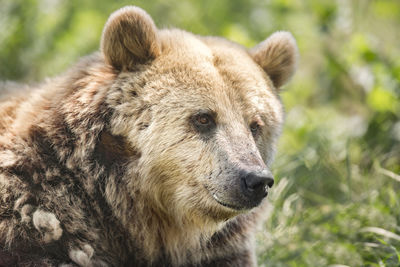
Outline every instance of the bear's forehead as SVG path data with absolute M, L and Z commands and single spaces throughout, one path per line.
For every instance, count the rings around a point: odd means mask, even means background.
M 172 73 L 174 77 L 177 81 L 191 85 L 195 90 L 200 88 L 214 92 L 222 90 L 227 93 L 239 95 L 248 94 L 266 94 L 270 95 L 273 91 L 272 83 L 264 72 L 250 57 L 246 49 L 239 45 L 218 37 L 204 37 L 195 35 L 178 29 L 161 31 L 160 38 L 162 46 L 162 54 L 159 66 L 162 66 L 160 70 L 164 73 Z

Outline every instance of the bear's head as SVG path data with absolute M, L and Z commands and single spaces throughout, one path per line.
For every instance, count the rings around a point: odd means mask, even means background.
M 283 110 L 279 95 L 280 88 L 290 79 L 295 69 L 297 54 L 297 46 L 291 34 L 286 32 L 278 32 L 250 50 L 222 38 L 198 36 L 181 30 L 173 29 L 158 30 L 149 15 L 138 7 L 125 7 L 112 14 L 104 28 L 101 44 L 102 54 L 106 63 L 117 73 L 117 79 L 109 90 L 107 103 L 114 110 L 110 123 L 112 135 L 123 136 L 130 150 L 137 151 L 128 165 L 128 190 L 134 199 L 146 199 L 144 205 L 158 211 L 163 216 L 171 216 L 176 220 L 189 218 L 193 221 L 223 221 L 258 206 L 274 182 L 269 166 L 273 157 L 275 144 L 283 123 Z

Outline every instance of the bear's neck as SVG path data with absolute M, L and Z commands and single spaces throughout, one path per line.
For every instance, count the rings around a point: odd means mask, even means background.
M 179 222 L 153 205 L 151 200 L 142 195 L 139 191 L 129 190 L 118 190 L 117 186 L 121 187 L 121 182 L 130 180 L 119 177 L 119 185 L 115 184 L 115 174 L 111 174 L 109 181 L 106 186 L 106 193 L 107 200 L 115 216 L 121 223 L 130 235 L 128 247 L 136 260 L 146 262 L 146 264 L 153 265 L 159 262 L 164 264 L 168 262 L 172 265 L 177 266 L 189 262 L 199 262 L 205 258 L 208 249 L 207 246 L 213 234 L 223 227 L 223 223 L 210 223 L 201 227 L 197 224 L 189 219 L 183 219 Z M 129 188 L 129 184 L 124 184 L 122 188 Z M 137 255 L 141 255 L 140 259 Z

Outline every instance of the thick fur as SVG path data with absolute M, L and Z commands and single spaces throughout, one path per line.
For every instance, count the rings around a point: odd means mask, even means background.
M 256 264 L 254 251 L 253 236 L 257 225 L 261 222 L 268 204 L 266 200 L 253 209 L 229 208 L 218 203 L 216 199 L 229 203 L 241 197 L 234 189 L 235 169 L 267 168 L 272 161 L 275 145 L 283 120 L 282 106 L 278 96 L 278 89 L 293 74 L 296 55 L 296 46 L 292 36 L 281 34 L 279 39 L 268 40 L 251 51 L 221 38 L 196 36 L 180 30 L 158 30 L 149 16 L 141 8 L 127 7 L 112 14 L 105 27 L 101 45 L 102 51 L 83 59 L 68 72 L 35 88 L 3 91 L 0 106 L 0 266 L 252 266 Z M 218 127 L 208 136 L 195 131 L 191 117 L 200 109 L 212 110 Z M 249 124 L 255 121 L 261 130 L 252 136 Z M 3 84 L 8 90 L 15 85 Z

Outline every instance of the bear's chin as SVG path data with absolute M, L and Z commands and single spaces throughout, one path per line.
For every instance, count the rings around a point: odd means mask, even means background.
M 213 220 L 214 222 L 218 223 L 227 221 L 243 213 L 243 211 L 239 211 L 219 205 L 222 207 L 220 209 L 216 209 L 211 212 L 207 213 L 207 216 Z
M 240 213 L 245 212 L 250 209 L 246 208 L 248 207 L 239 206 L 239 205 L 232 204 L 225 202 L 218 197 L 217 194 L 212 194 L 212 196 L 216 202 L 224 207 L 234 210 Z
M 250 210 L 242 209 L 236 209 L 217 202 L 217 201 L 213 199 L 213 202 L 210 206 L 210 203 L 207 203 L 207 206 L 203 206 L 199 211 L 203 215 L 202 218 L 209 218 L 206 220 L 211 220 L 211 222 L 218 223 L 224 222 L 237 216 L 244 213 L 248 212 Z

